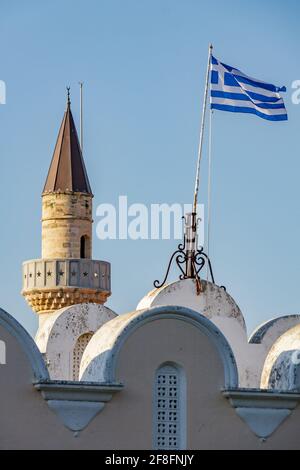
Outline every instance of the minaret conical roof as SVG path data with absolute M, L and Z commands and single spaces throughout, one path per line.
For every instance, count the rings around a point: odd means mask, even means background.
M 68 93 L 67 108 L 64 115 L 60 128 L 56 144 L 47 177 L 43 192 L 62 192 L 66 191 L 79 192 L 90 194 L 92 193 L 84 162 L 76 129 L 70 106 L 69 91 Z

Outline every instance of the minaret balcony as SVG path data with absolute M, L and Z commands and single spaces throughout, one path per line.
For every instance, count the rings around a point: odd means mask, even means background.
M 23 263 L 23 286 L 22 293 L 32 308 L 38 313 L 50 312 L 60 308 L 80 303 L 104 303 L 111 292 L 110 263 L 103 261 L 81 258 L 83 259 L 44 259 L 30 260 Z

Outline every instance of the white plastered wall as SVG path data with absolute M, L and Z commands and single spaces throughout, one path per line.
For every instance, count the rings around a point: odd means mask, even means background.
M 219 328 L 226 338 L 232 349 L 237 363 L 239 376 L 239 386 L 247 388 L 259 388 L 260 384 L 262 371 L 266 356 L 272 345 L 283 333 L 296 324 L 300 323 L 300 315 L 292 315 L 279 318 L 266 323 L 256 330 L 255 335 L 248 341 L 245 322 L 241 311 L 231 296 L 222 288 L 209 282 L 201 280 L 203 290 L 198 296 L 196 291 L 195 281 L 191 279 L 184 279 L 186 280 L 177 281 L 152 291 L 143 298 L 137 305 L 137 309 L 142 309 L 156 306 L 171 305 L 175 305 L 187 307 L 197 311 L 209 319 Z
M 94 333 L 104 324 L 118 315 L 105 306 L 97 304 L 88 303 L 86 304 L 80 304 L 64 308 L 45 316 L 38 329 L 35 340 L 40 351 L 44 356 L 51 379 L 56 380 L 73 380 L 73 366 L 72 361 L 74 348 L 77 341 L 80 336 L 87 333 Z

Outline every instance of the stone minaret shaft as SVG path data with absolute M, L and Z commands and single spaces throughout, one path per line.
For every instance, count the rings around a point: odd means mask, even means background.
M 85 166 L 71 110 L 68 93 L 67 108 L 63 118 L 42 196 L 42 259 L 29 261 L 23 264 L 23 288 L 22 293 L 33 309 L 38 313 L 48 313 L 63 307 L 84 302 L 104 303 L 110 293 L 110 264 L 103 261 L 92 260 L 92 193 Z
M 42 195 L 42 258 L 91 258 L 92 250 L 92 196 L 87 194 L 79 193 L 68 194 L 66 193 L 51 193 Z

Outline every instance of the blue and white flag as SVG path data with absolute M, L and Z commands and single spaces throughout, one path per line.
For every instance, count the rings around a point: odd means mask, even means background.
M 262 118 L 273 121 L 287 120 L 287 112 L 282 98 L 279 93 L 286 91 L 285 87 L 278 87 L 249 77 L 237 69 L 227 65 L 221 62 L 212 56 L 211 65 L 211 108 L 231 112 L 248 113 L 255 114 Z

